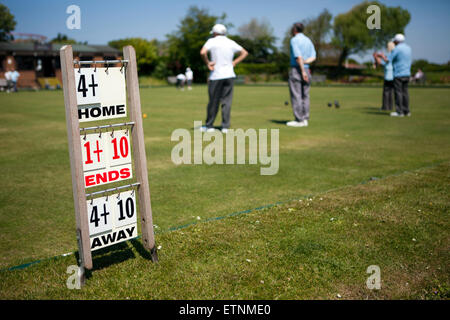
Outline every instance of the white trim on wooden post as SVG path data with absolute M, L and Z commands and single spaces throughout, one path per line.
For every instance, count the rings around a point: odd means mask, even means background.
M 79 124 L 74 71 L 72 46 L 66 45 L 60 49 L 60 54 L 62 75 L 67 129 L 68 141 L 70 158 L 72 181 L 74 203 L 77 232 L 81 238 L 79 242 L 80 263 L 82 268 L 92 269 L 92 257 L 90 247 L 90 240 L 84 180 Z
M 140 184 L 138 189 L 139 195 L 139 201 L 143 246 L 152 253 L 156 253 L 155 248 L 155 244 L 150 194 L 148 179 L 147 163 L 144 139 L 143 130 L 139 88 L 136 60 L 136 54 L 133 46 L 125 46 L 123 50 L 124 59 L 129 61 L 126 68 L 126 75 L 127 101 L 130 117 L 130 121 L 135 123 L 132 133 L 133 154 L 135 166 L 135 172 L 137 180 Z M 155 260 L 156 255 L 152 255 L 152 259 Z

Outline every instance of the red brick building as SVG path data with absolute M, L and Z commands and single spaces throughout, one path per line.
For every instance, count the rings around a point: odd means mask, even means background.
M 32 88 L 37 89 L 43 87 L 45 83 L 51 82 L 53 83 L 57 82 L 62 83 L 59 51 L 63 44 L 41 44 L 37 42 L 0 42 L 0 79 L 4 79 L 4 72 L 15 69 L 21 74 L 17 84 L 19 88 Z M 73 44 L 74 59 L 87 60 L 112 60 L 121 59 L 121 51 L 105 45 L 95 45 Z

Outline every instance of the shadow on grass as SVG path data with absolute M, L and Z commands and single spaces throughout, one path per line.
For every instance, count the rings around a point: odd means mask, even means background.
M 219 130 L 219 132 L 222 128 L 221 126 L 215 126 L 213 127 L 215 130 Z M 199 128 L 197 127 L 191 127 L 190 130 L 193 131 L 199 130 Z
M 278 120 L 273 119 L 269 120 L 269 121 L 276 124 L 281 124 L 286 125 L 287 121 L 288 122 L 293 120 Z
M 376 107 L 365 107 L 363 108 L 362 108 L 364 113 L 368 114 L 377 115 L 385 116 L 389 116 L 390 112 L 392 112 L 392 110 L 381 110 L 380 108 Z
M 94 271 L 98 271 L 113 265 L 121 263 L 130 259 L 137 258 L 132 248 L 127 244 L 130 243 L 138 254 L 144 259 L 152 261 L 152 256 L 150 252 L 144 248 L 141 242 L 137 239 L 133 239 L 128 241 L 117 244 L 107 248 L 99 249 L 98 251 L 92 252 L 93 266 L 92 270 L 85 270 L 86 274 L 86 278 L 89 279 Z M 79 260 L 79 253 L 78 251 L 74 253 L 78 262 Z

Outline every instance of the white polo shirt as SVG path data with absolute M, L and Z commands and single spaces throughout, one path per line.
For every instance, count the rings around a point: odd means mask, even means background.
M 210 53 L 211 61 L 215 62 L 214 69 L 211 73 L 209 79 L 212 80 L 216 80 L 232 78 L 236 77 L 232 63 L 233 62 L 234 54 L 243 50 L 241 46 L 234 41 L 222 35 L 217 35 L 206 42 L 204 46 Z
M 185 77 L 186 75 L 186 80 L 193 80 L 193 71 L 191 70 L 187 71 L 186 70 Z

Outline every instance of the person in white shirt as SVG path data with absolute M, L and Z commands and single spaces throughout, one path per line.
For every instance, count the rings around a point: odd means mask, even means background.
M 183 92 L 184 90 L 184 85 L 186 80 L 186 76 L 183 74 L 181 73 L 177 75 L 177 85 L 176 83 L 177 88 L 182 90 Z
M 209 102 L 207 106 L 207 116 L 205 125 L 200 128 L 201 131 L 214 131 L 213 125 L 219 108 L 219 104 L 222 103 L 222 132 L 226 133 L 230 125 L 230 118 L 233 93 L 234 79 L 236 75 L 233 68 L 240 62 L 247 57 L 248 53 L 245 49 L 234 41 L 226 37 L 227 30 L 225 26 L 221 24 L 215 24 L 212 30 L 213 37 L 208 40 L 201 49 L 200 54 L 206 65 L 211 72 L 209 77 L 208 86 Z M 239 53 L 237 57 L 234 60 L 235 53 Z M 211 60 L 207 57 L 210 52 Z
M 17 92 L 17 83 L 20 76 L 20 73 L 14 69 L 13 70 L 10 75 L 13 88 L 13 91 L 16 92 Z
M 6 83 L 7 83 L 6 85 L 7 93 L 9 93 L 12 86 L 11 75 L 11 71 L 7 71 L 7 73 L 6 71 L 4 75 L 5 77 Z
M 193 72 L 190 67 L 187 67 L 185 74 L 186 78 L 186 79 L 188 90 L 192 90 L 193 74 Z
M 424 72 L 420 69 L 419 68 L 414 77 L 414 81 L 417 83 L 424 83 L 425 81 L 424 76 Z

